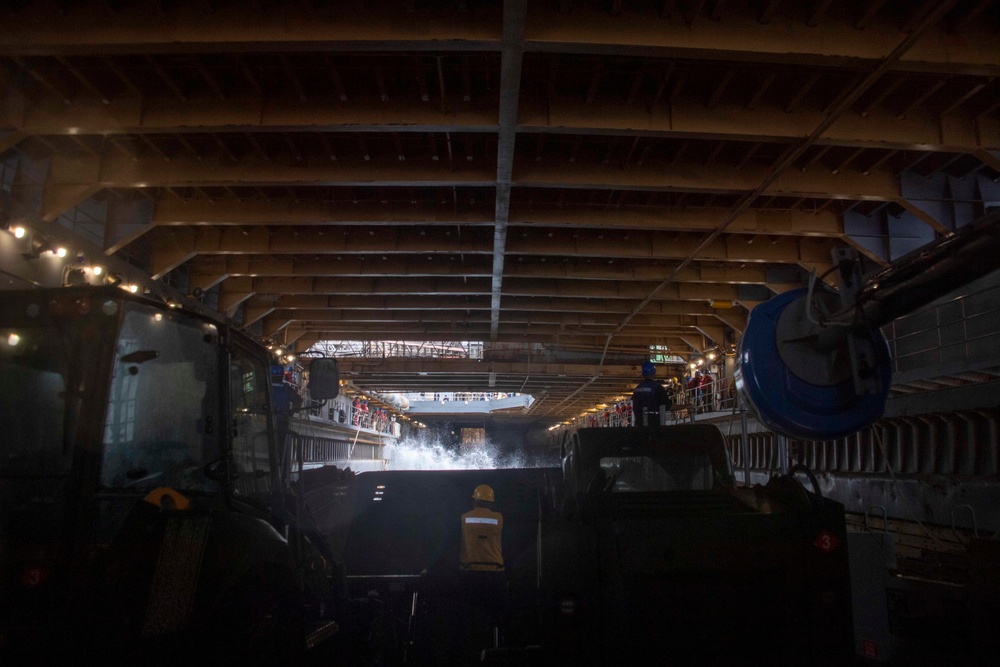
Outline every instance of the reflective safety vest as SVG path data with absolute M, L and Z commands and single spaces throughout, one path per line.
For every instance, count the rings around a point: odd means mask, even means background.
M 479 507 L 468 512 L 461 517 L 460 568 L 464 570 L 485 571 L 502 571 L 504 567 L 501 542 L 503 523 L 502 515 L 487 508 Z

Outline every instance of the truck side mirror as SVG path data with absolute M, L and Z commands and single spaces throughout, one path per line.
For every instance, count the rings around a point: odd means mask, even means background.
M 311 399 L 322 401 L 333 399 L 339 395 L 339 370 L 337 360 L 332 358 L 318 358 L 311 361 L 309 369 L 309 395 Z

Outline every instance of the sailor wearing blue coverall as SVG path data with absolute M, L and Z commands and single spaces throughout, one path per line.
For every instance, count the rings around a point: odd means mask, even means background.
M 632 397 L 632 402 L 636 426 L 655 426 L 660 425 L 660 405 L 664 406 L 664 410 L 670 410 L 672 406 L 672 401 L 669 395 L 661 384 L 655 380 L 656 371 L 653 362 L 645 361 L 641 370 L 643 379 L 634 390 Z

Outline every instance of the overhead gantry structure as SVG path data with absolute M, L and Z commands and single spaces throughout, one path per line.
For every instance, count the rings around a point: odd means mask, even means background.
M 630 2 L 212 2 L 7 2 L 0 11 L 0 147 L 5 225 L 26 224 L 40 236 L 68 235 L 88 262 L 123 261 L 142 279 L 176 286 L 260 335 L 303 350 L 320 340 L 481 341 L 484 353 L 476 359 L 345 359 L 344 372 L 357 384 L 375 391 L 462 389 L 532 393 L 531 418 L 559 421 L 629 391 L 652 345 L 684 359 L 738 341 L 752 307 L 832 269 L 831 251 L 850 246 L 874 269 L 962 228 L 1000 200 L 1000 5 L 976 0 L 804 2 L 765 0 Z M 33 279 L 22 253 L 7 251 L 1 267 L 13 282 Z

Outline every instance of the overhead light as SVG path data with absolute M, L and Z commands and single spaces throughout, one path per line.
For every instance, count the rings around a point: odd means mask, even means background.
M 64 257 L 68 254 L 65 248 L 61 246 L 56 246 L 54 245 L 49 247 L 42 247 L 42 252 L 49 252 L 54 255 L 61 257 Z
M 103 272 L 103 267 L 99 265 L 94 265 L 92 268 L 93 275 L 98 276 L 100 276 Z
M 15 226 L 12 231 L 15 237 L 19 239 L 23 238 L 26 234 L 26 229 L 22 226 Z
M 140 287 L 136 284 L 130 284 L 127 289 L 132 293 L 137 293 Z

